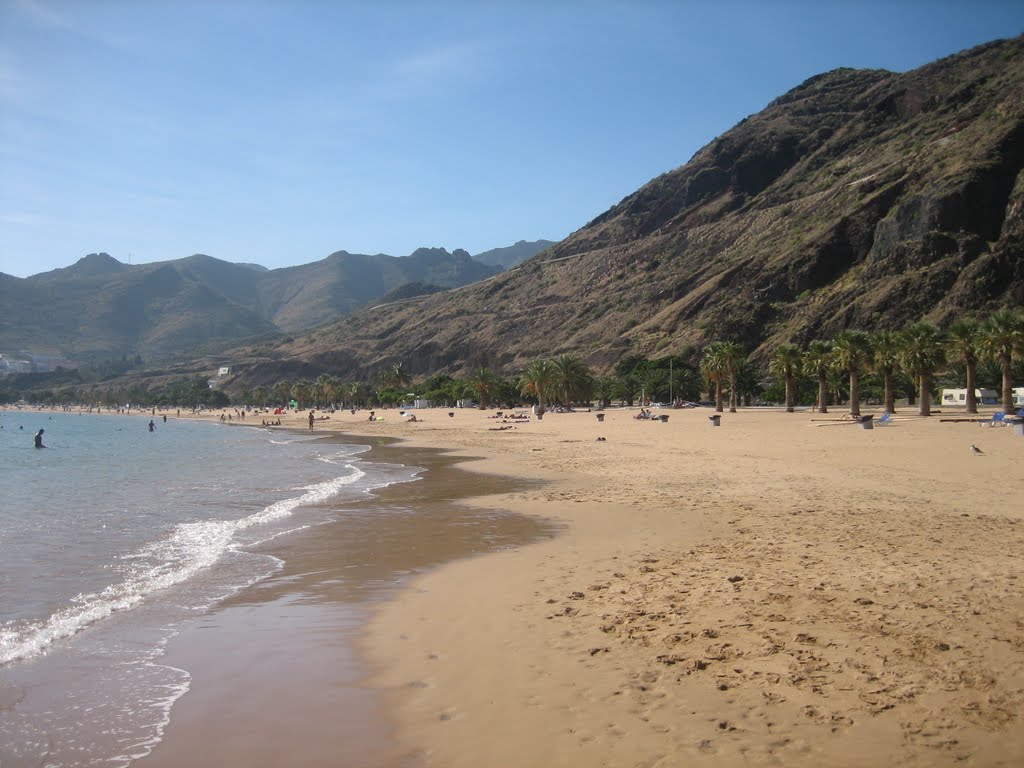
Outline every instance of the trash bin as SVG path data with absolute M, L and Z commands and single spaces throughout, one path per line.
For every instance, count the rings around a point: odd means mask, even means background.
M 453 411 L 449 411 L 448 414 L 450 418 L 453 418 L 455 414 Z
M 669 415 L 665 414 L 661 414 L 663 415 L 659 415 L 659 417 L 662 423 L 666 423 L 669 419 Z
M 596 414 L 596 416 L 597 422 L 603 422 L 604 420 L 605 414 L 601 413 Z
M 716 427 L 720 426 L 721 416 L 720 414 L 716 414 L 708 417 L 710 422 L 711 426 Z
M 1015 436 L 1020 436 L 1024 437 L 1024 420 L 1015 420 L 1012 425 L 1013 432 Z
M 860 416 L 860 424 L 862 429 L 869 430 L 873 429 L 873 416 Z

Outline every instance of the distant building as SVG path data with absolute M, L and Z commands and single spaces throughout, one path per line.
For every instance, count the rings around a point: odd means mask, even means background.
M 0 375 L 31 372 L 32 368 L 32 364 L 30 360 L 25 360 L 12 358 L 6 355 L 0 354 Z
M 32 370 L 35 372 L 48 372 L 56 370 L 59 368 L 70 369 L 77 368 L 77 365 L 64 357 L 55 355 L 31 355 Z
M 209 379 L 208 380 L 208 385 L 210 389 L 218 389 L 226 378 L 230 375 L 230 366 L 219 367 L 217 375 Z

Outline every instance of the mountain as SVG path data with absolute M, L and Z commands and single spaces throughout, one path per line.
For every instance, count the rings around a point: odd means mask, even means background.
M 476 262 L 464 249 L 421 248 L 407 257 L 352 254 L 340 251 L 317 262 L 273 271 L 253 264 L 232 264 L 202 254 L 154 264 L 126 265 L 104 253 L 89 254 L 71 266 L 24 278 L 0 274 L 0 350 L 58 351 L 70 357 L 120 356 L 126 352 L 139 352 L 147 356 L 197 354 L 202 347 L 236 345 L 246 339 L 308 329 L 339 318 L 407 283 L 425 283 L 448 289 L 495 275 L 501 268 Z
M 922 317 L 941 323 L 957 315 L 1024 301 L 1024 37 L 986 44 L 908 72 L 840 69 L 812 77 L 703 147 L 683 166 L 659 176 L 562 241 L 486 282 L 412 301 L 367 309 L 275 349 L 268 358 L 240 350 L 241 382 L 264 383 L 300 370 L 320 370 L 351 377 L 368 377 L 399 360 L 413 373 L 465 370 L 483 363 L 512 374 L 537 356 L 573 353 L 604 369 L 624 354 L 665 355 L 718 339 L 736 340 L 761 361 L 781 342 L 829 338 L 846 328 L 895 329 Z
M 511 246 L 493 249 L 473 256 L 474 259 L 488 265 L 497 266 L 508 269 L 517 265 L 556 243 L 544 239 L 530 242 L 520 240 Z

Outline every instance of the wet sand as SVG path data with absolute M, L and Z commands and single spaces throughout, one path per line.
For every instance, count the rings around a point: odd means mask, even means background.
M 230 766 L 404 766 L 416 763 L 406 757 L 409 750 L 394 740 L 381 692 L 366 685 L 367 663 L 357 655 L 355 644 L 375 604 L 393 597 L 413 575 L 455 559 L 522 544 L 555 534 L 553 527 L 530 517 L 460 506 L 456 500 L 525 488 L 529 483 L 466 472 L 452 466 L 456 460 L 432 449 L 389 447 L 378 438 L 369 461 L 424 467 L 423 479 L 382 489 L 376 497 L 338 507 L 339 520 L 277 540 L 262 549 L 284 560 L 283 570 L 224 602 L 172 640 L 163 662 L 190 671 L 192 687 L 176 704 L 162 742 L 137 765 L 147 768 L 189 765 Z

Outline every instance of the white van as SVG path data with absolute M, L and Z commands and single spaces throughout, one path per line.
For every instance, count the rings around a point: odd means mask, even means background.
M 966 400 L 967 388 L 961 389 L 943 389 L 941 395 L 941 405 L 946 406 L 966 406 Z M 981 389 L 975 388 L 975 395 L 978 405 L 998 405 L 999 401 L 997 393 L 992 389 Z

